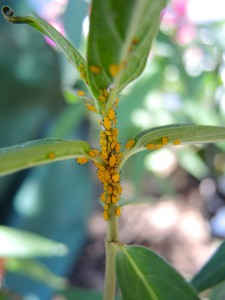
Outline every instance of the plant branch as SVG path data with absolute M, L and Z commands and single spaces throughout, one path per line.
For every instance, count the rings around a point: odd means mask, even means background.
M 106 259 L 105 278 L 104 291 L 104 295 L 103 299 L 106 300 L 113 300 L 115 299 L 116 279 L 116 267 L 115 262 L 116 254 L 117 250 L 114 244 L 119 242 L 118 231 L 119 233 L 118 226 L 118 218 L 117 216 L 113 216 L 107 223 L 107 234 L 105 242 L 106 254 Z

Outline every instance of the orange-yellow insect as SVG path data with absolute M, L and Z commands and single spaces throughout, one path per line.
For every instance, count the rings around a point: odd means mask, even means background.
M 79 90 L 78 92 L 77 90 L 77 95 L 83 97 L 81 96 L 85 96 L 85 92 L 81 90 Z
M 129 149 L 133 147 L 135 143 L 136 142 L 132 139 L 128 140 L 128 141 L 125 146 L 126 149 Z
M 167 145 L 168 143 L 168 137 L 162 137 L 161 141 L 162 143 L 162 145 Z
M 99 153 L 99 151 L 97 150 L 93 150 L 93 149 L 88 152 L 90 153 L 88 153 L 91 158 L 95 158 Z
M 112 177 L 112 181 L 115 182 L 119 182 L 120 178 L 120 176 L 117 172 L 117 174 L 114 174 Z
M 110 156 L 109 163 L 110 167 L 113 168 L 117 160 L 116 156 L 114 154 Z
M 175 140 L 174 142 L 173 140 L 173 145 L 180 145 L 181 143 L 181 141 L 179 140 Z
M 116 213 L 115 211 L 116 216 L 119 216 L 117 217 L 121 216 L 121 207 L 119 205 L 116 209 Z
M 105 221 L 108 221 L 109 219 L 109 214 L 107 210 L 104 210 L 103 213 L 103 217 Z
M 103 121 L 103 124 L 106 129 L 106 130 L 110 130 L 111 126 L 111 122 L 109 118 L 107 117 L 105 117 Z
M 115 64 L 111 64 L 109 67 L 109 71 L 112 77 L 115 77 L 117 75 L 121 68 L 120 66 Z
M 48 154 L 48 158 L 52 160 L 54 160 L 56 157 L 54 152 L 49 152 Z
M 101 71 L 100 67 L 93 65 L 90 66 L 90 71 L 95 74 L 99 74 Z
M 147 144 L 146 147 L 147 149 L 152 150 L 156 149 L 156 145 L 154 144 Z
M 80 157 L 82 158 L 78 158 L 76 159 L 77 163 L 82 164 L 84 164 L 88 162 L 89 160 L 89 159 L 85 157 Z

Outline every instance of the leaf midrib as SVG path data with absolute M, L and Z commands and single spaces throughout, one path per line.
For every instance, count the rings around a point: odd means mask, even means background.
M 131 257 L 128 253 L 126 249 L 124 248 L 122 248 L 122 250 L 127 257 L 127 258 L 129 261 L 135 272 L 140 279 L 147 291 L 150 297 L 151 295 L 152 299 L 153 300 L 158 300 L 158 298 L 153 289 L 149 286 L 148 282 L 138 266 Z

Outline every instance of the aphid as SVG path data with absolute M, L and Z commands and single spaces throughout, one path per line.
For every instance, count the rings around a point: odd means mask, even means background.
M 112 195 L 112 201 L 115 205 L 116 203 L 117 205 L 118 199 L 116 196 Z
M 112 77 L 115 77 L 117 75 L 121 68 L 120 66 L 115 64 L 111 64 L 109 67 L 109 71 Z
M 99 97 L 98 95 L 98 99 L 104 102 L 106 101 L 106 97 L 104 95 L 100 95 Z
M 81 90 L 79 90 L 78 92 L 77 90 L 77 95 L 83 97 L 81 96 L 85 96 L 85 92 Z
M 106 194 L 104 192 L 100 197 L 102 202 L 105 203 L 107 201 L 106 196 Z
M 114 121 L 116 117 L 115 112 L 113 109 L 110 109 L 108 112 L 108 118 L 113 121 Z
M 108 210 L 109 209 L 109 205 L 107 204 L 104 205 L 104 210 Z
M 93 65 L 90 66 L 90 71 L 95 74 L 99 74 L 101 71 L 100 67 Z
M 89 159 L 85 157 L 80 157 L 82 158 L 77 158 L 76 160 L 78 164 L 84 164 L 88 162 L 89 160 Z
M 117 108 L 118 107 L 119 99 L 120 98 L 116 98 L 115 102 L 114 103 L 114 107 Z
M 108 221 L 109 219 L 109 214 L 107 210 L 104 210 L 102 214 L 103 214 L 103 217 L 105 221 Z
M 120 143 L 117 142 L 115 146 L 115 150 L 116 152 L 120 152 Z
M 174 146 L 175 145 L 180 145 L 181 143 L 181 141 L 180 140 L 176 140 L 172 142 Z
M 109 182 L 111 180 L 111 176 L 109 170 L 106 170 L 104 176 L 106 182 Z
M 112 181 L 115 182 L 119 182 L 120 178 L 120 176 L 117 172 L 117 174 L 114 174 L 112 177 Z
M 147 144 L 145 147 L 150 150 L 152 150 L 156 149 L 156 145 L 154 144 Z
M 98 112 L 96 108 L 92 105 L 87 103 L 85 103 L 86 108 L 90 111 L 97 113 Z
M 132 139 L 128 140 L 128 141 L 125 146 L 126 149 L 129 149 L 133 147 L 135 143 L 136 142 Z
M 113 168 L 117 160 L 116 156 L 114 154 L 110 156 L 109 163 L 110 167 Z
M 162 144 L 158 143 L 160 144 L 157 144 L 155 145 L 156 149 L 160 149 L 162 146 Z
M 116 216 L 119 216 L 117 217 L 121 216 L 121 207 L 119 206 L 117 207 L 115 212 Z
M 110 130 L 111 126 L 111 122 L 108 117 L 105 117 L 103 121 L 103 124 L 106 129 L 106 130 Z
M 97 150 L 90 150 L 89 153 L 88 153 L 91 158 L 95 158 L 99 153 L 99 151 Z
M 161 141 L 162 143 L 162 145 L 167 145 L 168 143 L 168 137 L 162 137 Z
M 52 160 L 54 160 L 56 157 L 54 152 L 49 152 L 48 154 L 48 158 Z

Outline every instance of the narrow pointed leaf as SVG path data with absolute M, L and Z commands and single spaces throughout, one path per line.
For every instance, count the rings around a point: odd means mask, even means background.
M 116 266 L 118 281 L 121 291 L 123 300 L 135 300 L 139 299 L 146 300 L 195 300 L 199 299 L 196 293 L 189 283 L 174 269 L 164 260 L 158 255 L 152 251 L 144 247 L 138 246 L 122 246 L 117 253 Z
M 59 243 L 53 241 L 35 234 L 30 233 L 20 230 L 11 228 L 4 226 L 0 226 L 0 258 L 23 258 L 45 256 L 61 256 L 67 254 L 67 249 L 66 245 Z
M 67 281 L 65 278 L 57 276 L 53 273 L 43 264 L 34 260 L 28 259 L 23 259 L 9 258 L 6 260 L 5 267 L 7 271 L 7 272 L 11 272 L 24 275 L 34 279 L 34 280 L 42 282 L 47 285 L 55 289 L 65 289 L 68 285 Z
M 225 280 L 225 242 L 223 242 L 218 249 L 214 254 L 198 273 L 192 278 L 191 283 L 195 288 L 199 292 L 209 288 L 220 283 Z
M 3 15 L 5 19 L 11 23 L 17 24 L 21 23 L 25 23 L 33 27 L 43 34 L 50 38 L 60 49 L 66 56 L 69 62 L 80 71 L 81 77 L 85 79 L 85 82 L 87 77 L 86 62 L 79 52 L 78 52 L 68 40 L 52 26 L 48 23 L 42 19 L 37 16 L 25 16 L 21 17 L 19 16 L 14 16 L 14 12 L 9 6 L 4 6 L 2 10 Z
M 0 149 L 0 175 L 10 174 L 17 171 L 35 166 L 44 164 L 56 161 L 61 160 L 80 157 L 88 157 L 88 151 L 90 150 L 90 146 L 87 142 L 83 141 L 71 141 L 56 139 L 44 139 L 25 143 L 18 145 L 10 147 Z
M 125 152 L 122 160 L 121 167 L 127 159 L 134 154 L 141 151 L 146 150 L 146 144 L 158 144 L 162 143 L 162 138 L 167 136 L 169 145 L 173 145 L 174 142 L 179 141 L 183 145 L 203 143 L 210 143 L 222 141 L 225 141 L 225 127 L 214 126 L 192 125 L 182 125 L 178 124 L 176 125 L 172 125 L 162 126 L 142 131 L 134 137 L 135 145 L 130 149 Z
M 116 97 L 127 85 L 141 74 L 145 66 L 146 62 L 152 42 L 158 30 L 160 21 L 160 13 L 166 4 L 166 0 L 122 0 L 94 0 L 92 6 L 90 21 L 90 30 L 88 44 L 88 71 L 90 84 L 94 95 L 98 95 L 99 89 L 107 89 L 110 85 L 113 90 L 107 105 L 111 106 Z M 99 72 L 91 72 L 91 66 L 95 66 L 99 68 Z

